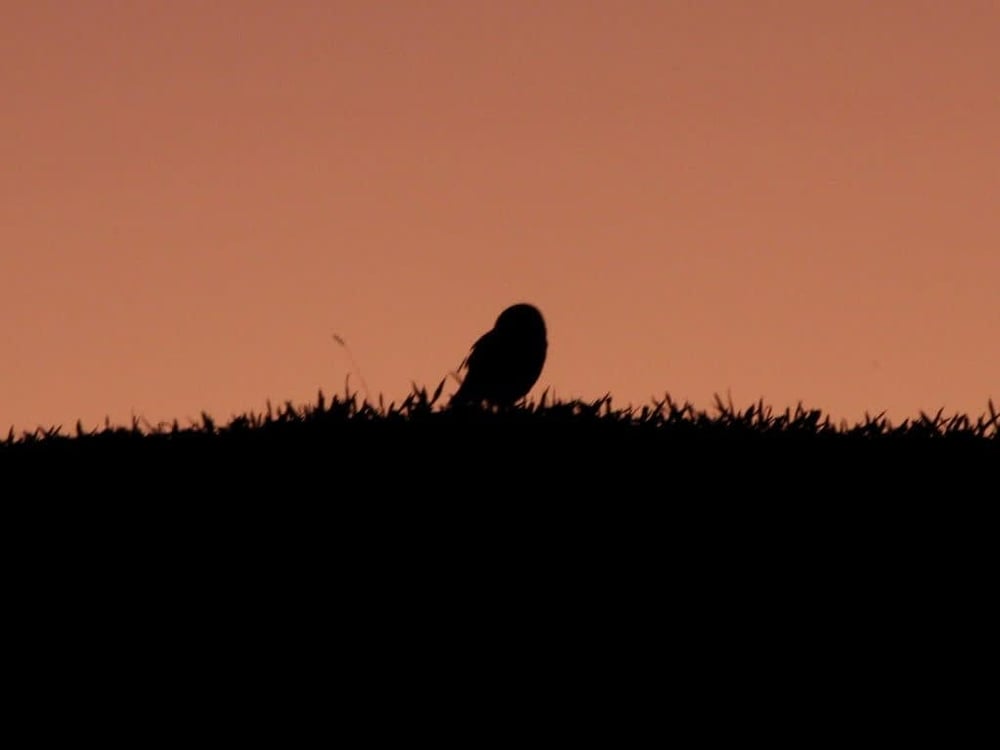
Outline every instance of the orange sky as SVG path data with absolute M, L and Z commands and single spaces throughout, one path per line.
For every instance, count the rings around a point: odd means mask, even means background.
M 507 304 L 528 300 L 541 308 L 549 326 L 549 359 L 534 394 L 549 386 L 559 398 L 613 396 L 618 404 L 644 404 L 665 393 L 707 408 L 717 391 L 744 405 L 761 398 L 779 408 L 802 402 L 850 422 L 884 410 L 896 421 L 924 410 L 981 414 L 1000 386 L 1000 3 L 959 1 L 708 2 L 547 0 L 543 2 L 355 2 L 275 0 L 0 1 L 0 429 L 129 421 L 132 414 L 184 423 L 205 409 L 219 421 L 274 401 L 312 401 L 318 388 L 341 392 L 352 362 L 331 334 L 346 338 L 373 398 L 402 399 L 413 381 L 434 388 Z

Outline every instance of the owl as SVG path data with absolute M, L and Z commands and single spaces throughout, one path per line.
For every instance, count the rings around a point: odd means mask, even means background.
M 450 405 L 488 404 L 498 406 L 510 406 L 528 393 L 539 377 L 545 361 L 547 350 L 546 326 L 540 311 L 533 305 L 521 303 L 506 308 L 498 317 L 493 328 L 485 333 L 475 342 L 459 370 L 465 368 L 465 376 L 458 391 L 451 398 Z

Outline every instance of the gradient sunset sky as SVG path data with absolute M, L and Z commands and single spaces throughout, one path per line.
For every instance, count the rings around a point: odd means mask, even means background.
M 923 410 L 982 414 L 1000 387 L 1000 1 L 714 1 L 356 2 L 276 0 L 0 0 L 0 430 L 113 423 L 197 418 L 203 409 L 220 421 L 274 401 L 313 402 L 317 389 L 342 393 L 346 374 L 363 395 L 401 401 L 415 383 L 434 389 L 507 305 L 526 300 L 541 308 L 549 328 L 549 358 L 533 393 L 593 399 L 610 391 L 617 405 L 643 404 L 666 393 L 708 409 L 716 392 L 743 406 L 760 399 L 780 409 L 800 402 L 851 422 L 884 411 L 896 423 Z

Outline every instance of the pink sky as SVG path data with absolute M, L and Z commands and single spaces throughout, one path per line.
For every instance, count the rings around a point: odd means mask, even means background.
M 897 422 L 922 410 L 981 414 L 1000 389 L 1000 2 L 779 2 L 370 2 L 223 0 L 33 2 L 0 3 L 0 430 L 128 422 L 132 414 L 184 423 L 206 410 L 220 421 L 271 401 L 312 401 L 318 388 L 339 393 L 353 364 L 331 334 L 347 339 L 372 398 L 403 399 L 414 381 L 433 389 L 507 304 L 528 300 L 543 310 L 549 327 L 549 359 L 533 395 L 548 387 L 560 398 L 613 396 L 617 404 L 644 404 L 666 393 L 704 408 L 728 390 L 738 406 L 762 399 L 780 409 L 798 402 L 850 421 L 885 410 Z

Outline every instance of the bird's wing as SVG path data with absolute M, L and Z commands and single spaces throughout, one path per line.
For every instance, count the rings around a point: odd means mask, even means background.
M 459 368 L 459 372 L 464 371 L 464 376 L 457 391 L 452 397 L 452 401 L 459 402 L 468 399 L 475 399 L 481 390 L 483 377 L 491 367 L 489 349 L 489 339 L 492 332 L 488 332 L 480 337 L 471 347 L 469 353 L 462 362 Z
M 484 345 L 490 338 L 493 331 L 489 331 L 481 336 L 472 346 L 468 354 L 463 361 L 459 369 L 465 368 L 469 370 L 473 369 L 484 362 L 489 356 L 489 345 Z

